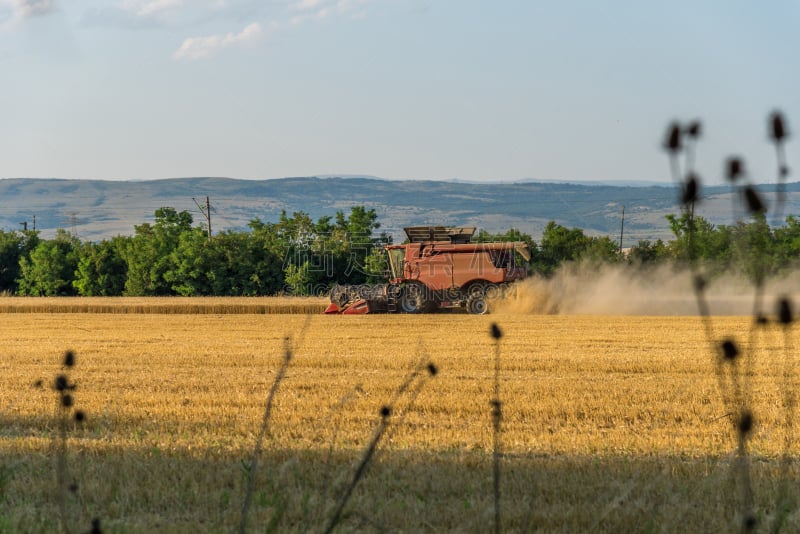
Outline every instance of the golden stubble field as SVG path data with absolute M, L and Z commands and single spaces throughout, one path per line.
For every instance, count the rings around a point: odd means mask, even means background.
M 2 349 L 0 360 L 0 453 L 2 457 L 0 531 L 44 531 L 59 526 L 56 477 L 57 397 L 52 385 L 65 350 L 75 350 L 78 362 L 68 375 L 77 384 L 74 407 L 87 412 L 83 425 L 70 424 L 67 459 L 70 478 L 76 485 L 67 497 L 68 518 L 77 531 L 86 530 L 95 516 L 111 532 L 232 531 L 238 526 L 246 484 L 246 472 L 259 430 L 266 398 L 282 360 L 286 336 L 292 338 L 293 358 L 275 397 L 268 437 L 264 441 L 249 524 L 254 531 L 321 531 L 378 424 L 380 407 L 390 402 L 413 368 L 422 360 L 435 362 L 439 375 L 426 379 L 412 405 L 407 394 L 398 401 L 376 455 L 346 509 L 341 531 L 442 531 L 483 532 L 493 527 L 491 406 L 495 348 L 489 332 L 492 321 L 502 329 L 500 395 L 502 403 L 501 517 L 504 531 L 736 531 L 742 496 L 734 469 L 736 442 L 732 419 L 720 397 L 715 364 L 699 318 L 502 314 L 479 317 L 464 315 L 382 315 L 354 317 L 255 313 L 41 313 L 29 308 L 23 313 L 0 313 Z M 777 326 L 764 327 L 751 339 L 748 317 L 714 317 L 715 337 L 756 342 L 744 387 L 757 422 L 748 450 L 759 527 L 769 525 L 784 494 L 798 483 L 797 443 L 790 442 L 791 459 L 786 460 L 787 412 L 784 406 L 786 337 Z M 786 531 L 796 531 L 800 525 L 796 502 L 784 514 Z M 789 385 L 796 388 L 799 379 L 793 370 Z

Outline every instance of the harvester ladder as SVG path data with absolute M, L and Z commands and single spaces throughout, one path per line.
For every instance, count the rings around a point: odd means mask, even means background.
M 397 309 L 397 296 L 398 292 L 397 292 L 396 288 L 388 287 L 386 292 L 387 306 L 387 313 L 396 313 Z

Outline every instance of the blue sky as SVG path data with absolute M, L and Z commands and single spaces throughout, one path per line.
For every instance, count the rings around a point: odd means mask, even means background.
M 394 179 L 670 181 L 666 157 L 659 146 L 669 121 L 702 119 L 704 130 L 696 164 L 704 183 L 722 183 L 723 160 L 732 153 L 743 156 L 754 182 L 774 181 L 776 158 L 766 136 L 766 116 L 777 108 L 785 113 L 790 128 L 800 124 L 800 1 L 551 2 L 499 0 L 0 0 L 0 177 L 52 177 L 102 179 L 151 179 L 188 176 L 221 176 L 255 179 L 332 174 L 365 174 Z M 800 169 L 800 146 L 795 135 L 788 143 L 789 164 Z

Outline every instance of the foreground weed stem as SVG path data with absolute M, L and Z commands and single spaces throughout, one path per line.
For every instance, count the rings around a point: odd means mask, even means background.
M 352 481 L 345 490 L 329 523 L 325 530 L 325 534 L 331 533 L 337 525 L 341 517 L 341 515 L 355 487 L 362 477 L 370 461 L 374 454 L 380 440 L 386 430 L 388 423 L 388 419 L 391 414 L 391 409 L 387 406 L 381 407 L 381 420 L 370 443 L 367 448 L 363 457 L 357 468 Z
M 240 534 L 244 534 L 246 530 L 247 520 L 254 490 L 257 467 L 263 440 L 269 428 L 269 423 L 273 401 L 278 388 L 286 373 L 287 369 L 292 357 L 292 352 L 289 338 L 285 338 L 285 348 L 283 361 L 280 367 L 267 397 L 261 428 L 257 438 L 250 467 L 248 473 L 248 484 L 241 516 L 239 530 Z
M 501 530 L 500 497 L 500 469 L 501 445 L 500 438 L 501 428 L 502 408 L 499 391 L 500 359 L 500 340 L 502 336 L 502 332 L 494 322 L 491 326 L 491 334 L 495 341 L 494 397 L 491 403 L 492 407 L 493 435 L 493 472 L 494 506 L 494 514 L 495 532 L 499 534 Z

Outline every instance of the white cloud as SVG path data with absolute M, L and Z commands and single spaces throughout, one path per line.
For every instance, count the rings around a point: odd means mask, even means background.
M 293 11 L 300 11 L 302 13 L 291 18 L 289 23 L 293 26 L 297 26 L 311 20 L 321 20 L 326 19 L 334 15 L 340 15 L 351 14 L 355 18 L 366 19 L 366 11 L 363 9 L 356 11 L 359 8 L 366 5 L 370 0 L 339 0 L 335 1 L 325 0 L 296 0 L 289 5 L 289 9 Z
M 324 4 L 328 0 L 298 0 L 290 4 L 289 8 L 292 10 L 305 11 L 315 9 Z
M 25 19 L 46 15 L 57 11 L 57 4 L 56 0 L 0 0 L 0 4 L 10 6 L 12 14 L 11 21 L 16 22 Z
M 247 45 L 256 41 L 261 37 L 262 31 L 261 26 L 257 23 L 253 23 L 246 26 L 240 33 L 228 33 L 224 35 L 217 35 L 186 38 L 178 50 L 173 53 L 173 59 L 178 60 L 195 60 L 207 58 L 212 56 L 224 49 L 233 46 Z
M 357 8 L 368 3 L 370 0 L 339 0 L 337 3 L 337 9 L 341 12 L 346 12 Z
M 123 0 L 120 5 L 122 9 L 141 17 L 153 16 L 181 6 L 183 2 L 182 0 Z
M 115 1 L 103 0 L 96 6 L 85 9 L 80 22 L 88 26 L 115 27 L 130 29 L 159 27 L 164 28 L 189 27 L 223 19 L 227 20 L 234 19 L 238 21 L 253 19 L 252 13 L 255 9 L 252 3 L 259 0 L 113 0 Z
M 17 11 L 25 18 L 44 15 L 51 13 L 56 11 L 56 2 L 53 0 L 16 0 L 15 2 Z

